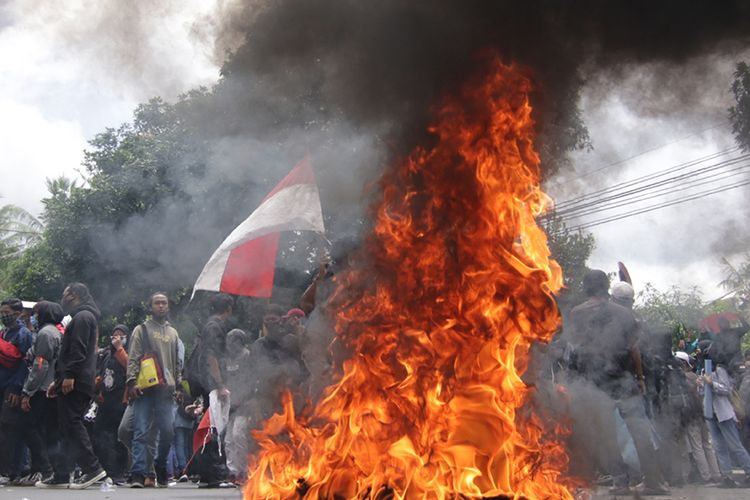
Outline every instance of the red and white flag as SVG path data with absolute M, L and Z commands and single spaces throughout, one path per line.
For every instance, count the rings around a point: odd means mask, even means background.
M 214 253 L 197 279 L 194 290 L 218 291 L 236 295 L 260 297 L 271 297 L 279 238 L 282 231 L 308 230 L 323 233 L 324 229 L 320 200 L 309 158 L 305 157 L 265 198 L 258 208 L 229 235 Z

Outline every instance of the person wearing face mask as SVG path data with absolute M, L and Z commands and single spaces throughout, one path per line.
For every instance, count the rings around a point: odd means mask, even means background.
M 30 316 L 29 320 L 30 328 L 33 332 L 38 332 L 40 328 L 40 326 L 36 313 L 35 313 Z
M 10 475 L 17 472 L 11 462 L 12 450 L 18 439 L 17 428 L 23 424 L 23 413 L 20 409 L 22 388 L 28 372 L 28 366 L 25 360 L 26 353 L 32 346 L 32 334 L 19 318 L 23 310 L 22 301 L 16 298 L 5 299 L 0 304 L 0 319 L 5 329 L 0 335 L 0 389 L 3 395 L 2 410 L 0 410 L 0 450 L 4 450 L 0 455 L 0 483 L 8 483 Z
M 127 466 L 128 451 L 123 444 L 118 441 L 118 428 L 126 408 L 125 398 L 126 384 L 126 372 L 129 358 L 126 349 L 129 327 L 119 324 L 114 327 L 107 345 L 99 350 L 97 365 L 98 397 L 99 405 L 93 431 L 94 437 L 94 448 L 103 465 L 115 484 L 124 484 L 124 473 Z
M 30 353 L 31 366 L 29 374 L 24 384 L 21 402 L 21 410 L 25 412 L 23 425 L 19 427 L 18 432 L 31 451 L 32 463 L 30 474 L 14 483 L 20 486 L 32 486 L 37 482 L 49 477 L 53 472 L 49 455 L 50 450 L 54 450 L 58 441 L 57 430 L 48 425 L 50 417 L 55 417 L 54 400 L 48 399 L 45 393 L 48 386 L 53 382 L 55 365 L 60 350 L 61 335 L 57 327 L 64 315 L 62 308 L 58 303 L 42 301 L 35 305 L 32 317 L 32 324 L 41 325 L 36 335 Z
M 71 315 L 72 320 L 67 324 L 62 340 L 60 353 L 56 367 L 55 380 L 48 389 L 48 397 L 56 396 L 60 430 L 62 435 L 60 458 L 54 465 L 55 473 L 35 485 L 40 488 L 59 488 L 84 489 L 105 478 L 107 475 L 93 451 L 90 439 L 84 424 L 83 416 L 88 409 L 95 392 L 98 328 L 98 322 L 101 314 L 86 285 L 74 282 L 69 284 L 64 290 L 61 302 L 64 312 Z M 84 474 L 74 481 L 69 482 L 70 473 L 77 462 Z

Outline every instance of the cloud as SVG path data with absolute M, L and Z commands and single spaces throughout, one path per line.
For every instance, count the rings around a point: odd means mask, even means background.
M 741 52 L 708 53 L 718 42 L 747 32 L 734 4 L 723 10 L 698 6 L 677 10 L 666 4 L 642 20 L 626 1 L 583 12 L 576 6 L 550 11 L 543 2 L 529 6 L 497 4 L 487 12 L 470 5 L 386 2 L 372 10 L 337 2 L 198 0 L 139 2 L 132 0 L 76 0 L 57 2 L 11 0 L 0 5 L 0 90 L 5 136 L 3 174 L 23 169 L 26 175 L 12 177 L 24 189 L 17 203 L 38 213 L 46 176 L 75 175 L 86 140 L 105 128 L 129 120 L 135 104 L 155 95 L 171 98 L 198 85 L 215 83 L 224 54 L 248 40 L 233 68 L 238 85 L 231 97 L 247 96 L 257 122 L 267 108 L 271 124 L 285 122 L 276 102 L 288 103 L 290 120 L 300 120 L 300 110 L 370 125 L 356 130 L 349 162 L 374 164 L 382 158 L 368 140 L 398 123 L 427 110 L 442 82 L 472 63 L 466 56 L 484 41 L 536 67 L 553 98 L 555 85 L 574 87 L 579 73 L 588 80 L 581 100 L 596 151 L 574 157 L 575 170 L 564 172 L 550 182 L 573 179 L 596 168 L 679 139 L 725 118 L 732 64 Z M 614 263 L 624 253 L 636 270 L 662 263 L 666 279 L 687 266 L 718 261 L 718 252 L 706 239 L 712 224 L 743 226 L 736 215 L 737 193 L 657 212 L 594 230 L 599 242 L 593 260 Z M 552 187 L 552 194 L 560 200 L 692 158 L 732 141 L 723 127 L 608 169 L 605 174 Z M 212 166 L 221 171 L 247 149 L 248 134 L 237 134 L 224 140 Z M 346 188 L 329 192 L 359 193 L 360 173 L 374 168 L 344 170 Z M 670 38 L 661 29 L 665 18 L 674 22 Z M 238 99 L 228 99 L 227 108 L 236 111 Z M 318 103 L 318 92 L 327 97 Z
M 629 64 L 591 75 L 582 93 L 582 106 L 595 151 L 573 154 L 574 171 L 562 172 L 548 181 L 548 189 L 558 203 L 596 190 L 660 171 L 735 146 L 726 113 L 733 99 L 729 92 L 734 62 L 748 56 L 747 51 L 709 54 L 676 64 Z M 638 286 L 650 281 L 662 290 L 674 284 L 686 287 L 698 286 L 711 298 L 722 293 L 719 283 L 722 278 L 721 257 L 742 250 L 741 242 L 750 240 L 744 207 L 750 188 L 740 188 L 591 228 L 597 242 L 590 264 L 608 271 L 616 270 L 617 261 L 622 260 L 627 264 Z M 593 212 L 586 216 L 570 220 L 571 224 L 590 221 L 678 198 L 708 188 L 703 187 L 671 194 L 630 206 Z
M 52 59 L 73 67 L 76 79 L 94 82 L 128 100 L 141 101 L 156 95 L 172 98 L 198 85 L 214 83 L 218 76 L 218 67 L 212 61 L 213 53 L 210 18 L 215 2 L 191 0 L 182 1 L 143 2 L 112 0 L 76 0 L 67 2 L 24 1 L 13 3 L 16 23 L 13 27 L 25 35 L 39 39 Z M 46 72 L 50 69 L 45 65 L 39 70 Z
M 41 198 L 46 190 L 44 178 L 57 176 L 74 166 L 80 164 L 86 142 L 79 124 L 73 121 L 51 120 L 44 117 L 36 108 L 3 98 L 0 102 L 0 116 L 5 117 L 0 122 L 0 150 L 4 152 L 0 165 L 0 174 L 4 179 L 0 203 L 9 203 L 19 205 L 37 216 L 42 209 Z
M 0 142 L 3 152 L 2 173 L 10 176 L 12 188 L 3 189 L 4 202 L 17 204 L 37 215 L 41 209 L 41 200 L 46 194 L 45 178 L 65 175 L 75 179 L 88 140 L 107 127 L 116 127 L 129 120 L 136 104 L 156 95 L 172 98 L 196 86 L 214 83 L 218 78 L 218 66 L 212 61 L 213 46 L 210 42 L 210 17 L 216 2 L 189 1 L 152 3 L 148 2 L 75 0 L 68 2 L 19 1 L 5 2 L 0 9 L 0 107 L 3 117 Z

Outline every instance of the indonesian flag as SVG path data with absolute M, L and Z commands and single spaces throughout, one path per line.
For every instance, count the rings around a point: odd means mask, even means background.
M 259 297 L 271 297 L 279 238 L 282 231 L 294 231 L 305 230 L 323 233 L 324 229 L 320 199 L 309 159 L 305 157 L 265 198 L 258 208 L 229 235 L 214 253 L 198 277 L 194 290 L 218 291 L 236 295 Z

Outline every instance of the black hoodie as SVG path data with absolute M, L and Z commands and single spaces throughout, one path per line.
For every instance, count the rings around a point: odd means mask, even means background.
M 118 350 L 110 342 L 107 346 L 99 349 L 97 365 L 97 374 L 101 379 L 100 390 L 101 398 L 100 409 L 110 409 L 114 411 L 124 411 L 123 395 L 125 391 L 126 383 L 126 376 L 127 356 L 124 356 L 125 367 L 118 358 L 117 353 Z M 113 328 L 112 333 L 119 330 L 127 336 L 131 333 L 127 325 L 119 324 Z M 127 352 L 123 350 L 123 355 Z
M 63 379 L 72 377 L 75 381 L 74 389 L 94 397 L 95 392 L 96 364 L 97 358 L 98 322 L 101 313 L 93 300 L 88 301 L 77 306 L 71 314 L 72 318 L 66 328 L 63 336 L 60 354 L 56 369 L 56 384 L 59 390 Z
M 58 303 L 47 301 L 41 301 L 36 304 L 35 309 L 38 319 L 39 325 L 43 326 L 48 324 L 57 325 L 61 322 L 65 315 L 62 308 Z

